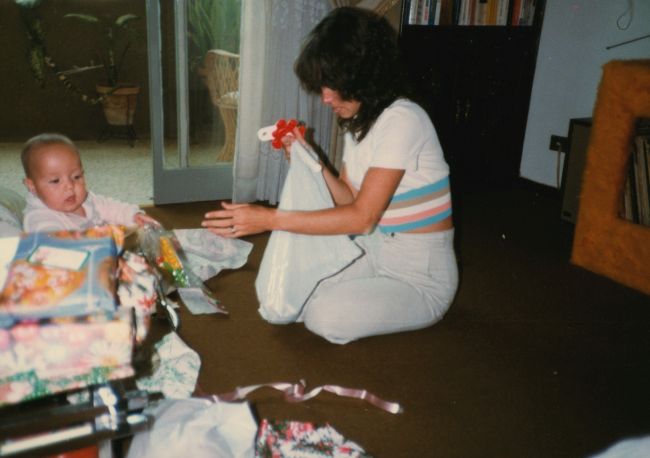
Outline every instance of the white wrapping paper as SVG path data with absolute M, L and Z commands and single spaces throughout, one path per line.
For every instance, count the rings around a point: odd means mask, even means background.
M 257 426 L 247 403 L 216 403 L 194 398 L 181 400 L 165 400 L 149 412 L 154 415 L 154 424 L 150 430 L 135 435 L 129 448 L 127 458 L 174 458 L 181 457 L 204 458 L 253 458 Z
M 230 239 L 213 234 L 206 229 L 174 229 L 174 233 L 179 241 L 194 273 L 204 281 L 218 274 L 222 269 L 236 269 L 242 267 L 247 261 L 253 246 L 250 242 L 237 239 Z

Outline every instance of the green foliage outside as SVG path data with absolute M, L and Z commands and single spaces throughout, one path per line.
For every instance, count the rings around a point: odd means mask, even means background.
M 241 13 L 241 0 L 188 0 L 188 29 L 189 37 L 192 47 L 191 53 L 193 66 L 199 65 L 208 50 L 213 49 L 221 49 L 235 53 L 239 53 Z
M 132 22 L 140 18 L 133 14 L 125 14 L 121 15 L 114 20 L 103 20 L 96 16 L 87 14 L 73 13 L 65 14 L 64 19 L 71 19 L 83 22 L 99 29 L 98 32 L 104 34 L 105 42 L 105 47 L 96 50 L 96 55 L 100 62 L 100 66 L 105 70 L 105 83 L 110 87 L 115 87 L 120 81 L 120 76 L 125 57 L 129 49 L 134 38 L 132 25 Z M 89 69 L 93 67 L 93 63 L 91 63 Z

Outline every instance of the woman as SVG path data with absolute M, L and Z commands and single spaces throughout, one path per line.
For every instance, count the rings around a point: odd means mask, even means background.
M 285 211 L 249 204 L 223 204 L 223 210 L 208 212 L 202 225 L 217 235 L 236 237 L 272 230 L 321 235 L 350 234 L 366 254 L 340 273 L 320 283 L 304 307 L 301 318 L 309 329 L 332 342 L 341 344 L 367 336 L 410 330 L 426 327 L 441 319 L 454 297 L 459 279 L 453 245 L 453 230 L 448 168 L 432 123 L 422 108 L 405 97 L 396 33 L 382 17 L 362 9 L 344 7 L 335 9 L 318 24 L 309 36 L 295 64 L 295 71 L 305 90 L 320 94 L 323 103 L 332 107 L 345 133 L 343 167 L 338 177 L 323 167 L 323 173 L 336 207 L 314 211 Z M 304 140 L 297 130 L 287 142 Z

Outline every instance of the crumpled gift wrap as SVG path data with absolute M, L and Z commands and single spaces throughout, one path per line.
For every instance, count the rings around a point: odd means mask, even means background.
M 151 429 L 135 435 L 129 448 L 127 458 L 162 458 L 166 457 L 219 458 L 253 458 L 257 426 L 247 403 L 215 403 L 205 400 L 193 398 L 180 400 L 163 400 L 154 408 L 147 411 L 154 416 L 154 423 Z
M 136 332 L 136 340 L 138 344 L 143 342 L 150 327 L 151 315 L 155 312 L 156 302 L 158 298 L 156 285 L 158 280 L 146 258 L 126 250 L 119 259 L 117 296 L 121 307 L 132 308 L 135 314 Z
M 276 421 L 263 419 L 259 428 L 256 442 L 255 457 L 260 458 L 322 458 L 327 457 L 348 458 L 369 458 L 362 447 L 355 443 L 344 438 L 341 434 L 328 424 L 318 427 L 309 422 L 287 421 Z
M 247 261 L 253 246 L 250 242 L 238 239 L 230 239 L 218 236 L 205 229 L 177 229 L 173 231 L 182 247 L 188 260 L 190 269 L 204 281 L 218 274 L 221 270 L 241 268 Z
M 162 392 L 166 398 L 182 399 L 191 397 L 194 391 L 200 367 L 200 358 L 198 354 L 183 342 L 181 338 L 173 331 L 166 335 L 154 346 L 155 350 L 152 358 L 153 372 L 151 376 L 137 378 L 136 383 L 139 389 L 151 392 Z

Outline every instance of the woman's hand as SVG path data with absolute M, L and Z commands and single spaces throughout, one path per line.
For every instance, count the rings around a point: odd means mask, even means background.
M 273 209 L 251 204 L 235 204 L 223 202 L 222 205 L 223 209 L 209 212 L 204 215 L 204 219 L 201 225 L 214 234 L 229 238 L 235 238 L 271 230 L 271 220 L 273 216 Z
M 284 136 L 281 140 L 283 147 L 286 159 L 290 162 L 290 154 L 292 146 L 295 141 L 299 141 L 301 143 L 307 148 L 308 146 L 304 137 L 298 127 L 295 127 L 292 132 Z

